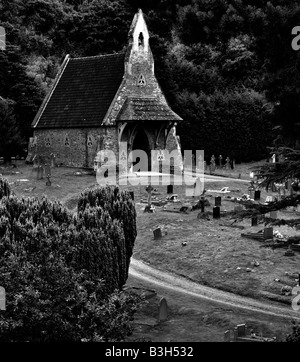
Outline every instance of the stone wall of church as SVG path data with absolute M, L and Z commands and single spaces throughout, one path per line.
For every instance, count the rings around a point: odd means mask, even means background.
M 35 129 L 34 134 L 37 138 L 37 154 L 45 158 L 49 157 L 52 152 L 55 156 L 57 165 L 61 165 L 75 167 L 86 167 L 93 168 L 94 161 L 96 154 L 98 148 L 112 150 L 118 158 L 118 146 L 117 131 L 115 127 L 100 127 L 98 128 L 66 129 Z

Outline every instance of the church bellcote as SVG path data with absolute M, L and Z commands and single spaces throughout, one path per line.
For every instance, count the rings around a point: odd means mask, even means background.
M 137 63 L 146 65 L 153 75 L 154 73 L 154 63 L 152 54 L 151 50 L 149 46 L 149 33 L 147 27 L 142 10 L 140 9 L 135 15 L 130 28 L 128 35 L 128 48 L 126 56 L 125 65 L 126 66 L 125 70 L 128 74 L 133 75 L 134 69 L 133 65 Z

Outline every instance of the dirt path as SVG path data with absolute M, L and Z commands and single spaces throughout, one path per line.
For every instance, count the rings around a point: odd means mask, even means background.
M 299 311 L 295 311 L 290 307 L 279 307 L 271 304 L 271 302 L 268 303 L 237 295 L 202 285 L 200 285 L 177 275 L 173 275 L 160 270 L 155 269 L 148 265 L 138 260 L 131 258 L 129 273 L 130 275 L 147 283 L 171 290 L 179 293 L 202 299 L 208 300 L 221 305 L 233 307 L 257 313 L 261 313 L 278 317 L 292 319 L 300 321 L 300 316 Z

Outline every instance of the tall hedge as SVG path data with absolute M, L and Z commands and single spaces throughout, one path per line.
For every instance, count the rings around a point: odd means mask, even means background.
M 127 210 L 134 205 L 128 200 L 123 202 L 127 197 L 109 189 L 100 190 L 108 197 L 105 204 L 94 206 L 85 205 L 75 217 L 58 202 L 51 202 L 45 196 L 40 200 L 36 198 L 19 198 L 15 195 L 2 198 L 0 202 L 0 285 L 5 287 L 7 296 L 7 310 L 0 315 L 0 340 L 79 340 L 83 338 L 90 340 L 121 340 L 130 330 L 130 321 L 136 308 L 136 298 L 121 294 L 121 289 L 127 279 L 129 266 L 122 210 Z M 134 224 L 135 220 L 135 212 L 125 217 Z
M 126 263 L 125 273 L 124 277 L 127 279 L 130 260 L 133 252 L 134 243 L 137 235 L 136 222 L 136 212 L 134 204 L 129 192 L 120 190 L 118 186 L 107 186 L 105 187 L 96 187 L 92 189 L 88 189 L 84 190 L 78 202 L 78 212 L 79 216 L 85 211 L 87 207 L 98 208 L 98 213 L 102 213 L 101 209 L 108 213 L 112 220 L 119 220 L 119 226 L 123 231 L 125 239 Z M 119 243 L 116 240 L 115 243 Z

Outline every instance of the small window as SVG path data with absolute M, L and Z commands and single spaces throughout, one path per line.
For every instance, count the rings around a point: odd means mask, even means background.
M 93 144 L 92 139 L 89 135 L 87 142 L 88 147 L 92 147 Z
M 142 73 L 138 78 L 137 85 L 140 86 L 144 86 L 146 85 L 146 81 L 144 76 Z
M 144 37 L 142 32 L 140 32 L 138 40 L 138 46 L 140 47 L 144 47 Z
M 50 147 L 51 145 L 50 137 L 47 137 L 46 140 L 45 144 L 46 142 L 46 147 Z
M 65 146 L 68 147 L 70 146 L 70 142 L 68 136 L 66 136 L 65 141 Z

